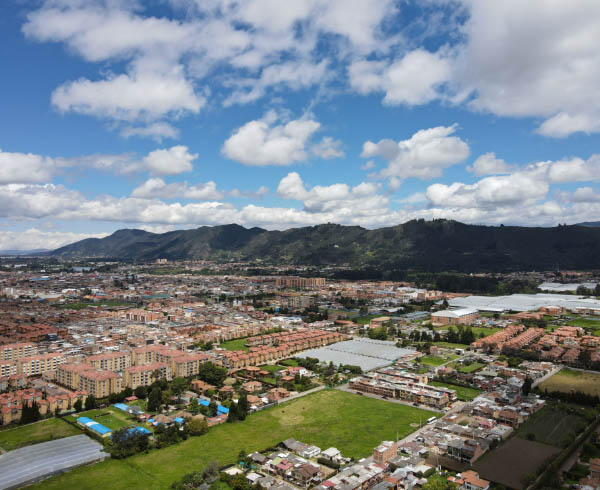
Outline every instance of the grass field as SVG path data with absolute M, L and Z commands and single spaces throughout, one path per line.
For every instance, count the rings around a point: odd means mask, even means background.
M 523 424 L 519 428 L 516 433 L 518 438 L 526 439 L 528 434 L 535 434 L 535 441 L 559 448 L 564 447 L 567 440 L 576 433 L 576 428 L 581 425 L 586 426 L 586 419 L 577 412 L 583 409 L 574 405 L 549 401 L 546 406 L 534 414 Z
M 469 401 L 473 399 L 479 395 L 482 391 L 475 388 L 465 387 L 442 382 L 434 381 L 429 381 L 430 385 L 450 388 L 456 390 L 458 399 L 462 401 Z
M 23 426 L 0 431 L 0 448 L 8 451 L 29 445 L 81 434 L 82 432 L 75 427 L 60 419 L 56 418 L 51 418 L 38 422 Z
M 423 356 L 418 359 L 419 363 L 430 366 L 439 366 L 449 361 L 456 359 L 459 356 L 453 355 L 447 356 Z
M 126 306 L 135 306 L 135 304 L 127 302 L 112 300 L 103 300 L 105 301 L 91 302 L 67 303 L 53 305 L 59 308 L 66 309 L 81 310 L 90 307 L 98 307 L 105 306 L 109 307 Z
M 335 446 L 345 455 L 357 458 L 369 455 L 374 447 L 382 441 L 394 438 L 397 431 L 400 438 L 414 431 L 411 426 L 432 416 L 431 412 L 404 405 L 387 402 L 336 390 L 324 390 L 251 415 L 243 422 L 219 425 L 213 428 L 204 436 L 192 438 L 173 446 L 132 457 L 125 460 L 111 460 L 74 470 L 47 480 L 33 487 L 38 490 L 101 489 L 129 490 L 134 489 L 163 490 L 186 473 L 201 469 L 212 460 L 218 461 L 221 465 L 233 462 L 241 448 L 248 453 L 270 447 L 289 437 L 324 448 Z
M 219 347 L 232 351 L 238 350 L 249 351 L 248 347 L 245 346 L 246 338 L 239 338 L 241 339 L 236 339 L 224 342 L 219 345 Z
M 485 367 L 485 364 L 474 362 L 469 365 L 461 365 L 460 363 L 456 363 L 452 365 L 458 372 L 465 373 L 465 374 L 472 373 Z
M 543 392 L 544 390 L 565 392 L 578 391 L 591 395 L 596 395 L 600 396 L 600 373 L 593 373 L 576 371 L 569 369 L 562 369 L 561 371 L 539 385 L 539 389 Z
M 501 330 L 501 328 L 493 327 L 470 327 L 474 334 L 478 337 L 483 333 L 485 337 L 486 336 L 490 335 L 500 330 Z M 437 326 L 439 327 L 434 327 L 435 330 L 447 330 L 451 327 L 447 326 Z
M 263 365 L 259 366 L 261 370 L 267 371 L 271 373 L 275 373 L 282 370 L 287 369 L 283 366 L 266 364 L 268 365 Z
M 299 365 L 298 361 L 295 359 L 287 359 L 283 361 L 280 361 L 280 364 L 285 366 L 292 367 L 298 367 Z
M 360 325 L 365 325 L 370 323 L 371 319 L 378 317 L 382 315 L 368 315 L 364 316 L 360 316 L 354 317 L 351 320 Z

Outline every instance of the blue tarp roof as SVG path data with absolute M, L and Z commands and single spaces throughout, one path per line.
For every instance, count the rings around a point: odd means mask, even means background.
M 208 401 L 204 399 L 198 399 L 198 403 L 201 405 L 209 407 L 208 406 L 210 405 L 209 401 Z
M 229 409 L 223 406 L 218 405 L 220 406 L 217 407 L 217 411 L 224 414 L 227 413 L 229 413 Z
M 102 435 L 109 434 L 112 430 L 93 420 L 87 417 L 79 417 L 77 420 L 78 423 Z
M 129 433 L 136 432 L 140 432 L 145 434 L 149 434 L 151 433 L 148 429 L 141 427 L 134 427 L 128 430 Z
M 128 405 L 121 403 L 116 403 L 112 405 L 119 409 L 123 411 L 128 411 L 130 407 Z
M 182 424 L 184 422 L 184 418 L 180 417 L 178 417 L 174 419 L 175 422 L 179 424 Z

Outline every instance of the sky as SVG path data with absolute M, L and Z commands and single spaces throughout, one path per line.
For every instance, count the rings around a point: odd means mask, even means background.
M 600 3 L 596 0 L 286 0 L 2 0 L 0 10 L 0 250 L 51 248 L 92 236 L 102 237 L 122 228 L 140 228 L 154 232 L 232 223 L 274 230 L 332 222 L 376 229 L 420 218 L 446 218 L 474 224 L 548 226 L 600 220 Z

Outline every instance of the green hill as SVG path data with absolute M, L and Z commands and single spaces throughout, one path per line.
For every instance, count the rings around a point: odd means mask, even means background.
M 157 234 L 136 230 L 120 230 L 103 239 L 87 239 L 58 249 L 48 254 L 68 258 L 96 257 L 145 260 L 160 258 L 170 259 L 255 260 L 278 264 L 349 266 L 356 269 L 369 268 L 378 270 L 405 269 L 428 271 L 457 270 L 466 271 L 549 270 L 558 267 L 565 269 L 600 269 L 600 228 L 581 226 L 536 227 L 490 226 L 469 225 L 449 220 L 414 220 L 397 226 L 370 230 L 359 227 L 330 224 L 276 231 L 254 228 L 248 229 L 234 224 Z

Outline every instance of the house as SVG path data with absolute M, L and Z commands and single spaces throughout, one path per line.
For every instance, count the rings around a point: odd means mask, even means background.
M 490 487 L 490 482 L 479 477 L 478 473 L 472 470 L 467 470 L 461 474 L 461 478 L 464 482 L 461 487 L 464 490 L 488 490 Z
M 307 463 L 296 466 L 292 471 L 292 476 L 306 485 L 309 482 L 314 479 L 318 479 L 321 475 L 321 467 L 310 463 Z
M 373 450 L 373 459 L 375 463 L 385 465 L 391 459 L 397 456 L 398 451 L 398 447 L 397 442 L 389 441 L 385 441 Z
M 321 457 L 322 457 L 330 461 L 337 461 L 342 458 L 341 453 L 338 449 L 334 447 L 331 447 L 321 452 Z

